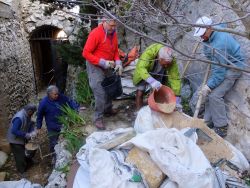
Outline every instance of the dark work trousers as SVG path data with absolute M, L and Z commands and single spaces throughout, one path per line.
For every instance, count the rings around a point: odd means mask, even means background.
M 15 161 L 16 163 L 16 167 L 18 171 L 18 172 L 23 173 L 26 171 L 27 167 L 27 160 L 28 160 L 25 155 L 25 146 L 20 144 L 14 144 L 10 143 L 11 150 L 14 156 Z
M 93 92 L 95 100 L 95 110 L 93 120 L 94 122 L 98 119 L 102 118 L 104 113 L 110 111 L 112 108 L 112 100 L 109 99 L 106 94 L 101 84 L 105 77 L 106 76 L 110 75 L 112 71 L 110 70 L 103 70 L 99 67 L 91 64 L 92 63 L 86 62 L 89 84 Z
M 60 132 L 54 131 L 50 131 L 49 133 L 48 131 L 49 145 L 50 151 L 51 153 L 55 151 L 54 148 L 57 143 L 58 143 L 58 139 L 60 134 Z

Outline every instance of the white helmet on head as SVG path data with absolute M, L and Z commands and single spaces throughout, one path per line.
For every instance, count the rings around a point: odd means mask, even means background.
M 211 18 L 204 16 L 202 17 L 201 17 L 197 20 L 195 24 L 204 25 L 211 25 L 212 23 L 212 22 Z M 196 27 L 195 28 L 194 36 L 199 37 L 203 35 L 206 31 L 206 28 Z

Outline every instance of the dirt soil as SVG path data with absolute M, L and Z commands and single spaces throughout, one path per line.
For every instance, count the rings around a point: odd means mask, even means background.
M 106 130 L 108 131 L 113 130 L 119 128 L 123 128 L 132 127 L 134 123 L 134 121 L 136 117 L 134 114 L 135 110 L 135 105 L 134 100 L 129 99 L 127 100 L 117 100 L 113 102 L 113 108 L 118 109 L 119 111 L 117 115 L 109 117 L 104 117 L 104 123 L 106 126 Z M 91 108 L 87 108 L 86 110 L 80 111 L 80 114 L 87 119 L 87 125 L 85 129 L 88 134 L 91 134 L 92 132 L 97 131 L 97 127 L 93 126 L 92 120 L 91 122 L 93 111 L 93 107 Z

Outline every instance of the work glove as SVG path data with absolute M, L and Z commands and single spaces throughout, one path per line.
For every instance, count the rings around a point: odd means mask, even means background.
M 159 90 L 161 88 L 162 84 L 158 81 L 152 77 L 148 77 L 150 78 L 146 79 L 146 81 L 149 85 L 150 83 L 150 86 L 154 89 Z
M 99 67 L 100 66 L 105 69 L 114 68 L 115 66 L 115 65 L 114 61 L 104 60 L 105 59 L 100 59 L 99 63 Z
M 25 136 L 26 139 L 29 140 L 31 139 L 31 137 L 30 133 L 26 133 Z
M 30 138 L 33 139 L 37 136 L 37 131 L 35 130 L 30 133 L 28 134 L 30 134 Z
M 176 100 L 176 110 L 180 112 L 182 112 L 182 108 L 183 108 L 181 104 L 181 97 L 178 97 L 177 95 Z
M 211 89 L 206 85 L 205 84 L 201 90 L 201 93 L 203 97 L 206 97 L 211 91 Z
M 118 75 L 122 76 L 120 75 L 122 75 L 123 67 L 121 61 L 117 60 L 116 62 L 115 60 L 115 65 L 116 63 L 114 70 L 115 68 L 115 72 L 119 71 L 118 72 Z

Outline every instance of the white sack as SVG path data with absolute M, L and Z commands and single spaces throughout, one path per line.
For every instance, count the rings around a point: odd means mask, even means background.
M 126 147 L 132 144 L 149 153 L 152 159 L 163 172 L 168 176 L 170 180 L 177 183 L 179 188 L 205 188 L 214 188 L 214 184 L 215 178 L 213 170 L 209 162 L 200 149 L 192 140 L 184 136 L 181 132 L 176 129 L 161 128 L 156 130 L 148 131 L 133 138 L 129 141 L 122 145 L 121 147 Z
M 90 152 L 89 158 L 90 170 L 90 178 L 91 188 L 141 188 L 145 187 L 140 183 L 130 182 L 129 183 L 128 178 L 129 174 L 128 174 L 121 172 L 119 168 L 113 159 L 111 155 L 111 152 L 108 151 L 103 149 L 93 148 Z
M 249 163 L 245 156 L 235 147 L 232 144 L 225 140 L 225 141 L 229 146 L 233 154 L 233 156 L 231 160 L 228 160 L 235 165 L 240 169 L 243 171 L 248 170 L 249 170 Z
M 152 130 L 154 129 L 152 116 L 151 115 L 151 108 L 150 110 L 149 106 L 144 106 L 146 107 L 141 108 L 137 114 L 136 121 L 135 119 L 134 127 L 135 131 L 137 134 L 146 132 L 147 131 Z
M 33 184 L 29 181 L 26 179 L 22 179 L 18 181 L 4 181 L 0 182 L 0 188 L 42 188 L 42 186 L 38 184 Z
M 112 131 L 95 132 L 90 135 L 86 140 L 86 144 L 81 148 L 77 154 L 77 158 L 80 165 L 80 167 L 77 172 L 74 181 L 73 188 L 111 188 L 109 187 L 116 188 L 143 188 L 142 183 L 137 183 L 129 182 L 128 180 L 131 175 L 132 174 L 126 173 L 122 170 L 123 164 L 119 165 L 112 157 L 112 155 L 109 151 L 102 149 L 95 148 L 96 145 L 106 142 L 111 139 L 123 133 L 131 131 L 132 128 L 122 129 L 123 128 Z M 123 161 L 119 161 L 122 163 Z

